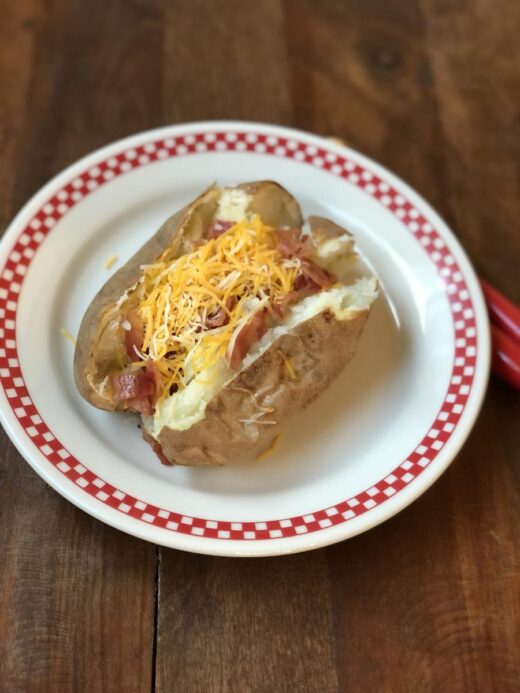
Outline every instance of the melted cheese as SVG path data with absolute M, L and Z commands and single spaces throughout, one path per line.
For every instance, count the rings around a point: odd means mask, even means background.
M 279 351 L 280 355 L 284 365 L 286 373 L 291 380 L 297 380 L 297 376 L 292 362 L 290 358 L 282 351 Z

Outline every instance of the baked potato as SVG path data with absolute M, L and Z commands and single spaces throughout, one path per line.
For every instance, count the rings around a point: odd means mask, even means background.
M 273 181 L 260 181 L 229 188 L 211 187 L 190 204 L 167 220 L 152 238 L 102 287 L 85 313 L 77 338 L 74 361 L 75 382 L 81 395 L 94 406 L 111 411 L 132 411 L 140 414 L 142 431 L 163 463 L 183 465 L 221 465 L 253 457 L 271 445 L 284 423 L 313 401 L 325 389 L 351 359 L 377 293 L 377 280 L 372 276 L 350 279 L 357 258 L 352 235 L 327 219 L 311 217 L 304 223 L 298 202 L 283 188 Z

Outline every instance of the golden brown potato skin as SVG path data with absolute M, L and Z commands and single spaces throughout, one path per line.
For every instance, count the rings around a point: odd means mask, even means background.
M 185 431 L 178 431 L 163 427 L 158 438 L 163 457 L 172 465 L 222 465 L 249 457 L 267 447 L 285 423 L 320 395 L 351 359 L 368 316 L 369 309 L 355 312 L 347 319 L 338 321 L 330 311 L 325 311 L 302 323 L 281 337 L 248 367 L 244 369 L 208 403 L 204 418 Z M 105 393 L 98 387 L 104 376 L 125 365 L 124 340 L 117 303 L 123 294 L 137 282 L 141 274 L 140 266 L 155 261 L 167 247 L 172 247 L 174 257 L 192 251 L 192 242 L 201 238 L 216 212 L 221 189 L 214 187 L 207 190 L 193 202 L 168 219 L 157 232 L 103 287 L 89 306 L 80 327 L 75 353 L 74 372 L 77 387 L 82 396 L 94 406 L 107 410 L 125 409 L 125 404 L 116 403 L 109 392 Z M 303 220 L 298 202 L 279 185 L 270 181 L 261 181 L 237 186 L 253 197 L 248 209 L 259 214 L 264 222 L 273 226 L 301 227 Z M 309 222 L 331 237 L 346 232 L 325 218 L 311 217 Z M 247 420 L 259 411 L 260 406 L 267 411 L 258 423 L 245 424 L 240 420 Z M 290 376 L 283 354 L 289 360 L 296 374 L 295 380 Z M 274 424 L 259 423 L 267 420 Z
M 124 292 L 135 284 L 141 275 L 140 265 L 154 262 L 169 245 L 173 248 L 175 257 L 190 251 L 191 242 L 200 239 L 217 208 L 220 189 L 212 186 L 187 206 L 169 218 L 149 241 L 145 243 L 135 255 L 107 281 L 88 307 L 81 323 L 77 338 L 74 359 L 74 376 L 77 388 L 81 395 L 94 406 L 110 411 L 124 409 L 126 405 L 114 401 L 108 393 L 105 397 L 96 386 L 107 373 L 123 365 L 125 358 L 122 329 L 119 325 L 119 314 L 115 305 Z M 299 228 L 303 222 L 300 208 L 294 197 L 278 184 L 272 181 L 257 181 L 236 186 L 251 195 L 250 211 L 258 213 L 265 223 L 275 226 L 287 225 Z
M 338 321 L 330 311 L 325 311 L 302 323 L 278 339 L 257 359 L 240 373 L 208 403 L 204 419 L 182 432 L 163 427 L 158 439 L 164 455 L 173 465 L 221 465 L 239 461 L 246 456 L 266 448 L 287 421 L 318 397 L 353 357 L 356 344 L 368 317 L 368 310 L 352 313 L 351 319 Z M 259 410 L 257 404 L 272 407 L 274 411 L 265 414 L 264 420 L 276 421 L 275 425 L 263 424 L 243 424 L 240 420 L 249 418 Z M 296 381 L 290 378 L 280 351 L 289 358 L 297 375 Z

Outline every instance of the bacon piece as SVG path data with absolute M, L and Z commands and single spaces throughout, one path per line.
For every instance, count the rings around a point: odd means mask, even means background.
M 300 259 L 301 265 L 300 273 L 296 279 L 294 286 L 295 291 L 299 291 L 303 289 L 314 289 L 315 286 L 317 291 L 329 288 L 335 284 L 337 280 L 335 276 L 327 270 L 319 266 L 310 259 L 314 253 L 314 246 L 311 237 L 304 237 L 300 229 L 278 229 L 277 232 L 279 241 L 278 245 L 278 249 L 282 256 L 289 258 L 296 257 Z
M 293 292 L 291 292 L 285 296 L 283 302 L 281 301 L 274 303 L 270 306 L 270 312 L 272 313 L 273 317 L 279 320 L 283 320 L 286 314 L 289 301 L 284 300 Z
M 267 330 L 267 322 L 268 310 L 264 308 L 255 313 L 249 321 L 245 324 L 237 335 L 229 361 L 230 366 L 233 370 L 237 370 L 242 360 L 256 342 L 260 340 Z
M 160 443 L 153 438 L 150 434 L 143 430 L 142 434 L 145 441 L 150 444 L 150 445 L 162 464 L 168 466 L 173 466 L 171 462 L 166 458 L 162 450 Z
M 278 249 L 281 255 L 286 258 L 296 257 L 303 258 L 308 258 L 312 256 L 314 251 L 311 239 L 308 237 L 304 237 L 300 229 L 277 229 L 278 243 Z
M 162 377 L 158 369 L 152 361 L 147 361 L 146 366 L 135 373 L 124 373 L 112 376 L 111 380 L 114 391 L 114 396 L 117 401 L 123 402 L 127 402 L 128 409 L 142 414 L 148 416 L 152 414 L 161 390 L 162 381 Z
M 331 288 L 337 281 L 335 275 L 311 261 L 307 259 L 301 259 L 301 275 L 317 286 L 319 291 L 320 290 Z M 295 288 L 300 288 L 296 286 L 297 277 L 295 284 Z
M 126 319 L 130 325 L 130 330 L 125 331 L 125 345 L 127 354 L 132 361 L 135 361 L 138 357 L 134 347 L 141 352 L 144 339 L 144 324 L 137 309 L 131 309 L 127 314 Z
M 303 259 L 301 262 L 301 273 L 297 275 L 293 285 L 293 290 L 289 292 L 278 302 L 269 307 L 272 316 L 280 320 L 284 319 L 289 306 L 297 303 L 307 297 L 317 293 L 321 290 L 332 287 L 336 281 L 336 277 L 331 273 L 309 260 Z
M 217 238 L 226 231 L 234 225 L 234 222 L 219 220 L 215 220 L 208 228 L 205 235 L 206 239 L 210 240 Z
M 229 322 L 229 316 L 225 310 L 220 306 L 215 312 L 207 316 L 205 323 L 205 327 L 209 329 L 219 328 L 223 326 Z
M 144 416 L 152 416 L 154 409 L 150 402 L 149 398 L 133 398 L 128 401 L 128 410 L 133 412 L 138 413 Z
M 319 287 L 311 278 L 304 274 L 299 274 L 294 281 L 294 290 L 287 295 L 288 301 L 290 303 L 296 302 L 302 298 L 317 292 L 319 291 Z
M 273 316 L 279 320 L 283 320 L 287 313 L 289 306 L 296 304 L 305 298 L 319 292 L 321 288 L 315 281 L 305 274 L 299 274 L 296 278 L 293 286 L 293 290 L 284 295 L 281 300 L 270 307 Z
M 237 303 L 237 299 L 234 295 L 227 299 L 226 303 L 227 311 L 220 307 L 213 313 L 206 317 L 205 328 L 212 329 L 224 326 L 229 322 L 229 314 L 233 309 Z
M 139 375 L 132 373 L 125 373 L 112 376 L 111 380 L 114 391 L 114 396 L 116 400 L 123 401 L 131 399 L 135 397 L 137 392 Z
M 163 379 L 161 373 L 154 362 L 152 360 L 148 360 L 146 363 L 145 369 L 148 379 L 152 381 L 154 385 L 154 397 L 153 404 L 155 404 L 160 395 L 163 382 Z

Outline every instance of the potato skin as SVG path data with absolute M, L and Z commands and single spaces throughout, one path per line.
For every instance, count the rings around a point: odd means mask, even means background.
M 97 385 L 103 380 L 105 370 L 109 370 L 109 365 L 124 362 L 123 334 L 119 322 L 119 314 L 115 304 L 125 292 L 137 282 L 141 274 L 140 265 L 154 262 L 169 245 L 173 248 L 175 255 L 179 256 L 190 251 L 189 243 L 201 237 L 205 229 L 205 222 L 212 219 L 218 203 L 220 188 L 211 187 L 192 202 L 165 221 L 158 231 L 108 280 L 91 302 L 82 320 L 77 337 L 74 359 L 74 378 L 79 393 L 90 403 L 99 408 L 110 411 L 126 409 L 125 405 L 114 401 L 109 394 L 104 394 Z M 256 181 L 235 186 L 252 196 L 249 210 L 260 214 L 265 223 L 275 226 L 300 226 L 303 222 L 299 205 L 293 196 L 278 184 L 272 181 Z
M 153 446 L 162 448 L 162 460 L 174 465 L 198 466 L 205 465 L 221 465 L 239 461 L 265 449 L 286 423 L 321 394 L 352 358 L 369 313 L 367 309 L 351 313 L 347 319 L 337 320 L 331 311 L 325 311 L 302 323 L 276 340 L 261 356 L 243 370 L 208 403 L 204 418 L 185 431 L 175 431 L 164 426 Z M 191 243 L 201 237 L 208 221 L 212 219 L 217 207 L 220 188 L 212 187 L 166 221 L 157 232 L 102 288 L 92 301 L 83 318 L 77 338 L 74 362 L 74 376 L 79 393 L 94 406 L 111 411 L 125 409 L 125 405 L 115 401 L 98 386 L 113 365 L 125 360 L 120 314 L 116 304 L 122 295 L 137 282 L 141 274 L 140 266 L 155 261 L 168 246 L 172 247 L 175 257 L 191 251 Z M 238 186 L 253 197 L 248 210 L 258 213 L 265 223 L 274 226 L 302 227 L 303 221 L 298 203 L 284 188 L 271 181 L 259 181 Z M 317 224 L 332 236 L 345 231 L 331 222 L 317 217 L 309 220 L 311 224 Z M 259 405 L 268 409 L 262 419 L 276 422 L 272 424 L 255 423 L 246 425 L 240 420 L 248 420 L 259 411 Z M 289 359 L 297 377 L 291 380 L 283 355 Z
M 163 427 L 158 437 L 164 457 L 172 464 L 189 466 L 222 465 L 238 461 L 266 448 L 287 422 L 319 396 L 353 357 L 356 344 L 368 317 L 368 310 L 355 312 L 347 319 L 338 321 L 330 311 L 325 311 L 300 324 L 279 338 L 248 367 L 242 371 L 208 403 L 204 418 L 185 431 L 178 431 Z M 275 421 L 275 425 L 263 424 L 243 424 L 240 420 L 249 418 L 259 410 L 257 404 L 272 407 L 273 411 L 264 415 L 263 420 Z M 296 381 L 289 377 L 281 352 L 290 360 L 297 375 Z
M 129 287 L 133 286 L 139 278 L 142 264 L 153 262 L 167 246 L 180 241 L 180 232 L 190 211 L 190 207 L 195 206 L 210 191 L 207 191 L 194 202 L 169 218 L 151 239 L 142 246 L 104 285 L 91 302 L 82 320 L 76 342 L 74 358 L 74 376 L 77 389 L 84 398 L 98 408 L 113 411 L 119 407 L 113 399 L 103 396 L 95 386 L 93 381 L 99 370 L 100 365 L 97 350 L 101 336 L 105 329 L 109 329 L 110 322 L 118 317 L 118 313 L 113 306 Z M 116 329 L 106 350 L 116 351 L 122 343 L 122 336 Z

